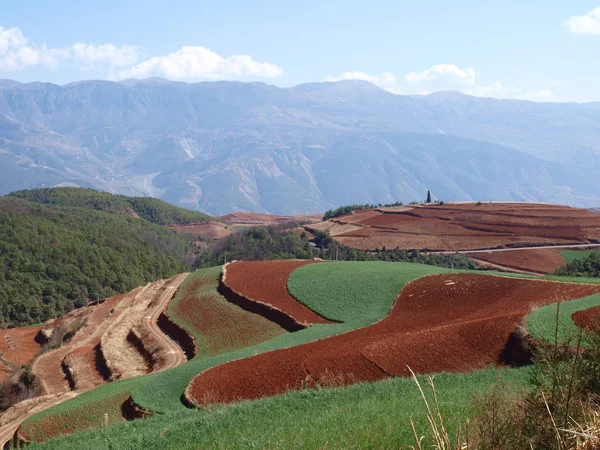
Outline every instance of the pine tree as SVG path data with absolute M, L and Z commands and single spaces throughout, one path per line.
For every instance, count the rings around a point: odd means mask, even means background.
M 429 190 L 428 190 L 427 194 L 427 198 L 426 203 L 431 203 L 431 194 Z

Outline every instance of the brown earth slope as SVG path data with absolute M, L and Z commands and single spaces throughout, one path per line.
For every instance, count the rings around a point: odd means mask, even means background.
M 589 210 L 557 205 L 518 203 L 455 203 L 440 205 L 418 205 L 393 209 L 385 208 L 360 211 L 306 227 L 312 230 L 326 230 L 341 243 L 352 247 L 368 250 L 385 248 L 416 249 L 438 251 L 472 250 L 492 248 L 580 244 L 600 241 L 600 214 Z
M 512 333 L 532 307 L 587 296 L 600 291 L 600 286 L 562 283 L 467 274 L 445 274 L 421 278 L 405 286 L 387 318 L 369 327 L 295 347 L 274 351 L 235 361 L 210 369 L 198 375 L 188 387 L 186 394 L 190 402 L 230 402 L 280 394 L 287 391 L 316 385 L 341 385 L 364 381 L 374 381 L 390 376 L 408 376 L 408 365 L 417 373 L 430 373 L 444 371 L 464 372 L 503 362 L 501 355 Z
M 520 250 L 484 253 L 467 253 L 466 255 L 476 260 L 490 263 L 507 268 L 542 274 L 550 274 L 567 263 L 557 250 L 551 249 L 528 249 L 526 250 Z

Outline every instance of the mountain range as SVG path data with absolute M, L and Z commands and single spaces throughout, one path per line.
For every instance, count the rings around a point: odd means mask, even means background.
M 223 82 L 181 83 L 158 79 L 117 81 L 83 81 L 61 86 L 40 82 L 24 84 L 0 79 L 0 195 L 20 189 L 77 185 L 126 195 L 153 196 L 183 207 L 218 215 L 238 210 L 284 214 L 316 212 L 345 204 L 424 200 L 428 189 L 434 197 L 445 201 L 488 200 L 540 201 L 590 207 L 600 205 L 600 185 L 595 178 L 600 171 L 600 103 L 540 103 L 472 97 L 456 92 L 442 92 L 424 96 L 399 96 L 362 81 L 308 83 L 286 89 L 261 83 Z

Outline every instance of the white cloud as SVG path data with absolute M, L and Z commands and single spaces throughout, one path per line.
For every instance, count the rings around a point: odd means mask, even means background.
M 566 27 L 573 33 L 577 34 L 596 35 L 600 35 L 600 7 L 598 7 L 581 16 L 573 16 L 566 20 L 565 23 Z
M 93 45 L 84 43 L 75 43 L 70 48 L 73 57 L 87 64 L 104 64 L 112 66 L 127 66 L 138 62 L 142 56 L 142 51 L 139 46 L 131 45 L 125 45 L 120 47 L 110 44 Z
M 68 52 L 63 49 L 55 49 L 49 48 L 44 44 L 40 45 L 30 44 L 28 40 L 18 28 L 4 28 L 0 26 L 0 71 L 10 71 L 19 70 L 31 66 L 40 65 L 49 68 L 55 68 L 60 60 L 68 57 Z
M 280 76 L 284 73 L 282 69 L 268 62 L 258 62 L 248 55 L 235 55 L 228 57 L 224 57 L 204 47 L 198 46 L 185 46 L 179 50 L 164 56 L 150 58 L 128 69 L 120 71 L 112 76 L 117 79 L 132 78 L 145 78 L 157 76 L 178 80 L 207 80 L 240 79 L 255 77 L 271 78 Z
M 488 84 L 478 84 L 478 75 L 474 68 L 461 68 L 454 64 L 439 64 L 421 72 L 410 72 L 403 76 L 400 82 L 391 72 L 386 72 L 380 75 L 370 75 L 360 71 L 346 72 L 338 76 L 327 76 L 325 81 L 337 81 L 351 79 L 358 79 L 368 81 L 393 93 L 405 95 L 427 95 L 433 92 L 445 90 L 457 90 L 466 94 L 479 97 L 488 97 L 502 99 L 515 99 L 542 102 L 558 101 L 557 95 L 546 87 L 559 87 L 558 82 L 544 83 L 537 89 L 525 89 L 512 86 L 506 86 L 499 82 Z
M 414 84 L 428 82 L 451 82 L 463 85 L 475 85 L 477 74 L 473 68 L 469 68 L 463 69 L 454 64 L 439 64 L 420 72 L 412 72 L 408 73 L 404 76 L 404 80 L 410 84 Z
M 479 97 L 487 97 L 501 99 L 509 99 L 526 100 L 538 102 L 549 102 L 558 101 L 556 94 L 548 89 L 532 89 L 528 90 L 518 88 L 514 86 L 505 86 L 498 82 L 487 85 L 476 85 L 468 89 L 463 90 L 464 93 Z
M 56 69 L 61 62 L 71 62 L 87 64 L 99 64 L 111 67 L 129 65 L 138 61 L 142 55 L 139 46 L 127 45 L 119 47 L 112 44 L 95 45 L 82 43 L 77 43 L 70 46 L 59 48 L 52 48 L 44 44 L 30 43 L 28 39 L 19 28 L 6 28 L 0 27 L 0 71 L 17 71 L 33 66 L 41 66 L 47 68 Z
M 345 72 L 338 76 L 330 76 L 326 77 L 325 81 L 333 82 L 334 81 L 350 80 L 354 79 L 367 81 L 373 84 L 377 85 L 381 87 L 389 87 L 393 86 L 398 82 L 395 76 L 389 72 L 382 73 L 381 75 L 369 75 L 365 73 L 357 71 L 353 72 Z

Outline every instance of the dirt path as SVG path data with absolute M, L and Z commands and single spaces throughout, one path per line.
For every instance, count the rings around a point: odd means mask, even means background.
M 558 245 L 549 245 L 533 246 L 525 247 L 503 248 L 480 249 L 476 250 L 443 251 L 433 252 L 426 252 L 432 254 L 451 254 L 458 253 L 460 254 L 477 253 L 506 252 L 524 250 L 556 249 L 566 249 L 589 248 L 600 248 L 600 244 L 591 244 L 580 244 Z
M 166 351 L 164 352 L 167 356 L 166 361 L 158 368 L 153 372 L 159 372 L 173 368 L 185 363 L 187 359 L 181 347 L 162 332 L 157 323 L 158 318 L 163 311 L 167 308 L 168 304 L 189 273 L 185 273 L 177 276 L 169 283 L 165 287 L 159 297 L 153 310 L 149 316 L 145 316 L 143 320 L 144 325 L 148 328 Z
M 484 260 L 471 257 L 471 259 L 484 268 L 494 269 L 502 272 L 517 273 L 529 275 L 542 275 L 541 273 L 531 272 L 518 269 L 497 264 L 489 262 Z
M 2 419 L 13 419 L 9 422 L 4 424 L 5 420 L 1 421 L 3 423 L 0 427 L 0 448 L 3 448 L 11 440 L 21 424 L 28 418 L 37 413 L 77 396 L 78 392 L 69 391 L 59 394 L 45 396 L 19 403 L 8 410 L 2 415 Z

